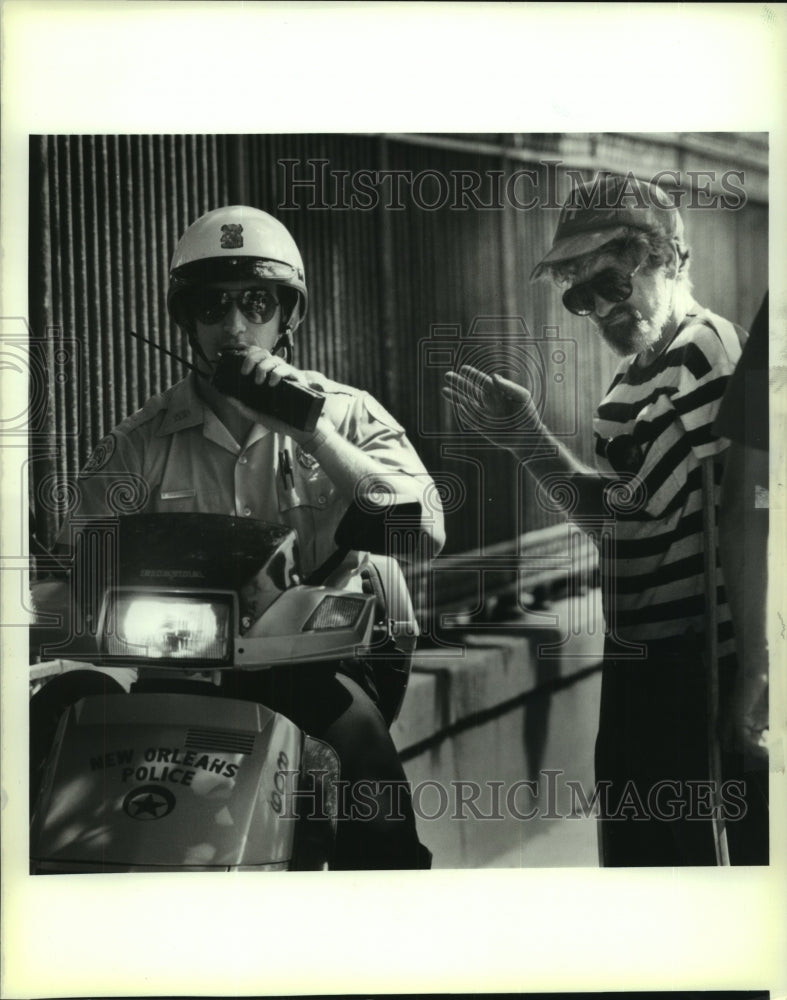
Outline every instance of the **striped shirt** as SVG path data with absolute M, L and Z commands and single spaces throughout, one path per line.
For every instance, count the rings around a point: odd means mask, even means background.
M 694 303 L 668 348 L 647 367 L 637 368 L 630 357 L 621 363 L 594 419 L 596 465 L 602 473 L 636 474 L 642 491 L 636 509 L 615 520 L 613 541 L 608 552 L 601 552 L 601 568 L 605 581 L 607 625 L 618 637 L 631 641 L 667 639 L 704 631 L 705 599 L 701 460 L 711 456 L 721 456 L 729 442 L 713 434 L 712 426 L 729 377 L 737 364 L 745 334 L 731 323 Z M 717 554 L 716 566 L 719 655 L 734 653 L 733 631 Z M 723 462 L 714 461 L 714 498 L 717 514 Z

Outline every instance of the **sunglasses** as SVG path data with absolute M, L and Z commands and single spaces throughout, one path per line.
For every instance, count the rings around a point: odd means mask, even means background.
M 573 314 L 580 316 L 589 316 L 595 310 L 595 297 L 599 296 L 609 303 L 621 303 L 632 296 L 633 287 L 631 279 L 642 265 L 640 264 L 632 271 L 626 274 L 612 268 L 602 270 L 588 280 L 573 286 L 565 291 L 562 297 L 563 306 Z
M 244 317 L 253 323 L 262 324 L 272 319 L 280 303 L 272 292 L 264 288 L 250 288 L 234 293 L 225 290 L 207 287 L 193 291 L 186 301 L 186 308 L 191 319 L 207 325 L 212 325 L 222 320 L 228 313 L 232 304 L 236 304 Z

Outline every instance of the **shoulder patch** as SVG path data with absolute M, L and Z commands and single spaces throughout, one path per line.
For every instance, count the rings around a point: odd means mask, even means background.
M 80 478 L 85 478 L 99 471 L 105 467 L 111 459 L 115 451 L 116 445 L 116 440 L 114 434 L 110 433 L 101 440 L 91 454 L 87 462 L 79 474 Z

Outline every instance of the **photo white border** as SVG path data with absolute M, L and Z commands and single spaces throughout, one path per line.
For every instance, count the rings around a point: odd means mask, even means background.
M 766 131 L 771 134 L 771 276 L 782 281 L 785 270 L 785 4 L 427 4 L 22 2 L 7 0 L 2 7 L 1 317 L 27 315 L 27 136 L 31 133 L 391 132 Z M 555 870 L 442 872 L 270 877 L 197 875 L 81 876 L 48 879 L 27 877 L 26 691 L 27 635 L 20 627 L 2 634 L 2 996 L 214 995 L 649 989 L 768 989 L 787 995 L 785 866 L 777 844 L 771 869 L 599 871 Z M 1 448 L 3 554 L 19 531 L 19 449 Z M 19 574 L 2 572 L 2 609 L 19 600 Z M 773 531 L 784 539 L 784 486 L 772 491 Z M 782 773 L 771 805 L 781 831 L 786 816 Z M 771 289 L 773 314 L 787 315 L 784 283 Z M 782 442 L 773 448 L 778 471 L 785 468 Z M 783 642 L 774 649 L 773 666 L 784 667 Z

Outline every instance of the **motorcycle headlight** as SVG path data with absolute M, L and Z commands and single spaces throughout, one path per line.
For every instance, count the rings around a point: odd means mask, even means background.
M 167 593 L 123 593 L 115 592 L 111 614 L 106 618 L 102 645 L 107 655 L 132 659 L 185 660 L 223 664 L 229 661 L 232 648 L 232 599 L 230 595 L 183 595 Z

